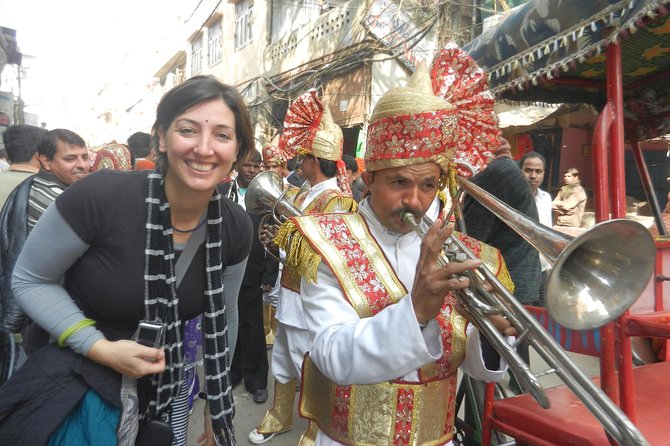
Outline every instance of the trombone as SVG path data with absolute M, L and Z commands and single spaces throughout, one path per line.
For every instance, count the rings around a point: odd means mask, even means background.
M 554 265 L 548 281 L 546 300 L 549 313 L 557 322 L 569 328 L 582 330 L 600 326 L 616 318 L 634 303 L 648 282 L 653 270 L 655 246 L 649 232 L 639 223 L 628 220 L 611 220 L 597 225 L 578 237 L 572 238 L 540 224 L 513 209 L 467 180 L 459 177 L 461 188 L 523 237 Z M 577 366 L 554 339 L 511 293 L 504 287 L 492 272 L 482 265 L 469 273 L 471 287 L 454 293 L 458 301 L 469 312 L 473 323 L 489 341 L 500 355 L 505 358 L 520 384 L 544 408 L 550 407 L 550 402 L 537 378 L 516 352 L 515 346 L 524 340 L 530 344 L 552 369 L 546 373 L 555 372 L 580 399 L 618 443 L 625 446 L 643 446 L 649 444 L 640 431 L 612 401 Z M 451 236 L 447 241 L 439 261 L 442 265 L 452 261 L 460 261 L 477 258 L 458 238 Z M 520 334 L 514 345 L 509 345 L 489 320 L 487 314 L 502 313 Z M 426 232 L 411 212 L 403 212 L 400 217 L 422 237 Z M 490 293 L 483 287 L 483 280 L 489 281 L 495 291 Z M 422 224 L 433 224 L 425 215 Z

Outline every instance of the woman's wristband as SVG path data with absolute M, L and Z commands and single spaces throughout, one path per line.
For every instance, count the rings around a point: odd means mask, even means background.
M 83 319 L 73 324 L 64 331 L 59 337 L 57 342 L 60 347 L 65 346 L 66 341 L 73 335 L 82 329 L 96 324 L 95 320 L 89 319 Z

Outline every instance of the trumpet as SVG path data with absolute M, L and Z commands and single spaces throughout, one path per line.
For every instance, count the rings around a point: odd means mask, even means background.
M 554 264 L 548 291 L 554 293 L 554 302 L 563 298 L 561 292 L 579 292 L 572 298 L 572 318 L 578 321 L 568 328 L 585 329 L 601 325 L 617 317 L 635 301 L 652 275 L 655 246 L 648 232 L 641 224 L 627 220 L 614 220 L 600 224 L 574 240 L 548 232 L 537 223 L 516 211 L 465 179 L 459 179 L 464 190 L 524 238 Z M 516 346 L 523 341 L 528 342 L 552 369 L 546 373 L 555 372 L 594 415 L 606 430 L 619 444 L 627 446 L 650 445 L 643 435 L 618 407 L 578 367 L 555 340 L 488 268 L 481 265 L 476 269 L 466 273 L 471 282 L 469 288 L 453 292 L 457 301 L 468 313 L 472 322 L 506 361 L 520 384 L 543 408 L 550 408 L 550 401 L 538 379 L 516 351 Z M 441 265 L 478 258 L 458 237 L 450 236 L 443 247 L 443 252 L 438 261 Z M 502 314 L 520 334 L 511 346 L 487 317 L 491 314 Z M 411 212 L 405 211 L 400 216 L 422 239 L 432 222 L 425 215 L 419 223 Z M 639 277 L 618 280 L 624 267 L 632 269 Z M 558 322 L 570 320 L 570 314 L 561 309 Z M 489 282 L 495 291 L 489 293 L 484 286 L 484 281 Z M 614 294 L 620 294 L 612 305 L 608 299 Z M 557 305 L 548 305 L 548 310 L 553 319 L 552 309 Z M 626 287 L 623 291 L 611 288 L 614 286 Z M 584 311 L 595 306 L 600 311 Z

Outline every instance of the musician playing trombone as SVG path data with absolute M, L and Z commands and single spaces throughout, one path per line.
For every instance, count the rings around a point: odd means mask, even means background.
M 447 47 L 433 67 L 434 85 L 447 85 L 435 95 L 426 66 L 420 66 L 405 87 L 390 90 L 377 102 L 368 131 L 364 180 L 369 191 L 356 213 L 304 215 L 288 220 L 296 227 L 286 247 L 289 259 L 298 259 L 294 266 L 301 275 L 301 297 L 307 328 L 314 339 L 303 364 L 300 413 L 320 426 L 316 445 L 360 444 L 377 445 L 420 444 L 451 445 L 454 424 L 457 369 L 489 382 L 502 378 L 507 365 L 469 323 L 453 295 L 472 285 L 466 274 L 484 262 L 506 284 L 510 280 L 498 250 L 453 231 L 453 225 L 446 221 L 443 187 L 453 171 L 455 159 L 475 164 L 486 162 L 499 135 L 490 96 L 461 98 L 463 92 L 476 90 L 469 77 L 478 73 L 470 58 L 455 47 Z M 439 262 L 445 241 L 453 235 L 466 243 L 480 258 L 461 261 Z M 425 215 L 435 220 L 421 240 L 406 217 L 420 221 Z M 488 316 L 503 335 L 515 335 L 515 331 L 504 317 Z M 470 121 L 456 105 L 468 101 L 478 119 Z M 456 93 L 450 90 L 452 84 L 464 89 Z

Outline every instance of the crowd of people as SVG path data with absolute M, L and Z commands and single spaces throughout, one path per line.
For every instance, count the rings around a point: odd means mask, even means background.
M 470 180 L 518 211 L 545 225 L 579 226 L 587 199 L 576 169 L 569 169 L 555 201 L 541 188 L 546 163 L 539 153 L 529 152 L 516 162 L 496 123 L 492 99 L 480 70 L 460 49 L 448 45 L 430 68 L 420 64 L 406 86 L 391 89 L 377 102 L 369 121 L 363 163 L 343 151 L 343 134 L 317 90 L 312 89 L 295 99 L 286 113 L 281 132 L 257 150 L 248 110 L 237 90 L 210 76 L 196 76 L 173 88 L 159 102 L 152 130 L 129 135 L 126 144 L 109 143 L 92 151 L 75 131 L 13 125 L 2 134 L 10 167 L 0 175 L 0 291 L 2 298 L 1 330 L 22 335 L 21 354 L 12 376 L 0 389 L 0 444 L 60 444 L 186 445 L 188 419 L 197 398 L 206 400 L 201 445 L 235 445 L 243 435 L 234 431 L 233 386 L 243 385 L 257 404 L 272 398 L 272 407 L 246 437 L 259 445 L 292 428 L 297 394 L 301 415 L 310 421 L 299 445 L 427 443 L 450 444 L 453 433 L 457 369 L 477 380 L 496 381 L 506 375 L 507 364 L 471 323 L 457 299 L 471 285 L 469 272 L 485 264 L 525 304 L 542 306 L 544 281 L 550 266 L 529 244 L 471 197 L 462 199 L 461 226 L 456 232 L 449 212 L 459 201 L 455 177 L 481 171 Z M 299 211 L 271 224 L 247 209 L 247 194 L 258 174 L 272 171 L 282 186 L 282 197 Z M 478 254 L 478 258 L 440 265 L 443 244 L 456 236 Z M 509 343 L 518 333 L 502 315 L 488 316 Z M 433 221 L 420 236 L 408 220 L 420 222 L 425 215 Z M 275 394 L 267 395 L 270 370 Z M 389 416 L 389 423 L 361 423 Z

